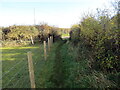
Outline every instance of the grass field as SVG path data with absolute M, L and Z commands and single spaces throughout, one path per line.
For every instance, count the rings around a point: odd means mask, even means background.
M 90 53 L 87 48 L 86 49 L 82 43 L 81 42 L 78 46 L 80 47 L 74 47 L 70 42 L 60 41 L 53 44 L 50 52 L 47 52 L 47 59 L 45 62 L 43 53 L 44 53 L 42 44 L 38 44 L 29 46 L 21 47 L 3 47 L 2 49 L 2 53 L 3 71 L 2 76 L 3 74 L 3 88 L 30 88 L 30 84 L 28 68 L 27 57 L 27 52 L 30 51 L 32 52 L 33 61 L 35 74 L 35 78 L 36 88 L 101 88 L 112 87 L 116 87 L 116 84 L 106 78 L 106 75 L 101 72 L 96 71 L 91 69 L 89 64 L 90 59 L 89 55 Z
M 52 47 L 55 47 L 52 49 L 51 47 L 51 51 L 46 53 L 49 55 L 47 56 L 49 60 L 45 62 L 44 57 L 43 44 L 39 44 L 31 46 L 19 47 L 5 47 L 1 48 L 2 50 L 2 77 L 3 75 L 2 82 L 2 87 L 5 88 L 30 88 L 30 82 L 28 69 L 27 52 L 30 51 L 32 52 L 33 63 L 34 65 L 35 79 L 36 87 L 38 88 L 42 88 L 47 86 L 48 87 L 50 86 L 51 88 L 50 82 L 47 82 L 47 80 L 51 75 L 52 74 L 51 72 L 52 68 L 53 64 L 52 66 L 55 57 L 55 53 L 56 47 L 59 43 L 55 43 Z
M 69 38 L 70 37 L 69 33 L 65 34 L 61 34 L 63 35 L 60 37 L 65 38 Z
M 27 54 L 28 51 L 32 51 L 34 66 L 39 65 L 40 61 L 42 63 L 41 61 L 43 61 L 43 46 L 42 44 L 40 45 L 29 46 L 23 47 L 8 47 L 2 48 L 2 69 L 3 73 L 2 74 L 3 78 L 2 83 L 3 83 L 3 87 L 19 87 L 17 88 L 24 87 L 30 87 L 29 75 L 28 71 Z

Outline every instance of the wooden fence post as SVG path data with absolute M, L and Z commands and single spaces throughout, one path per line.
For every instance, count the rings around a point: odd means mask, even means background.
M 52 37 L 50 35 L 50 46 L 52 46 Z
M 47 55 L 46 46 L 46 41 L 44 41 L 44 59 L 46 60 L 47 59 Z
M 52 45 L 53 43 L 53 35 L 52 37 Z
M 48 51 L 50 51 L 50 39 L 48 37 Z
M 34 71 L 32 59 L 32 54 L 30 50 L 27 54 L 28 56 L 28 65 L 30 78 L 31 88 L 35 88 L 35 84 Z
M 33 45 L 34 43 L 32 36 L 31 35 L 31 41 Z

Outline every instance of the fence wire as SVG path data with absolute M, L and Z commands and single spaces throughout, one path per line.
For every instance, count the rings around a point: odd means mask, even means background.
M 12 67 L 6 72 L 4 73 L 0 79 L 0 80 L 7 74 L 11 71 L 22 62 L 23 62 L 25 61 L 20 61 Z
M 25 78 L 24 76 L 20 79 L 19 79 L 13 87 L 14 88 L 19 88 L 19 87 L 16 87 L 19 83 L 21 81 L 23 82 L 21 86 L 20 87 L 23 85 L 23 83 L 28 79 L 27 75 Z M 24 80 L 23 79 L 24 77 Z M 22 88 L 23 88 L 23 87 L 22 86 Z M 22 80 L 23 80 L 23 81 L 22 81 Z
M 20 68 L 18 72 L 17 70 L 17 74 L 16 72 L 13 77 L 7 82 L 8 83 L 3 86 L 4 87 L 6 88 L 15 77 L 26 67 L 26 63 L 21 69 Z
M 3 80 L 4 81 L 2 86 L 4 87 L 2 88 L 30 88 L 30 82 L 29 75 L 29 71 L 27 65 L 28 67 L 28 63 L 27 60 L 23 60 L 18 62 L 17 63 L 4 73 L 3 74 L 1 78 L 0 79 L 1 80 Z M 39 63 L 39 60 L 34 60 L 36 61 L 33 61 L 34 66 L 35 65 Z M 22 67 L 19 69 L 20 64 Z M 14 70 L 14 72 L 15 73 L 10 73 L 13 72 Z M 14 68 L 18 68 L 16 69 Z M 15 70 L 16 70 L 15 72 L 14 69 Z M 20 73 L 20 77 L 19 75 Z

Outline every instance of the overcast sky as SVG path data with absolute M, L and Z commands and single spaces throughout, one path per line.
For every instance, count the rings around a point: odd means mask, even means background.
M 96 9 L 97 8 L 101 8 L 108 4 L 111 0 L 0 0 L 0 26 L 7 26 L 16 24 L 17 25 L 33 25 L 34 23 L 34 7 L 35 9 L 35 20 L 36 24 L 39 24 L 41 22 L 45 22 L 49 24 L 50 25 L 54 25 L 60 27 L 68 28 L 72 25 L 79 22 L 81 17 L 82 17 L 83 12 L 88 11 L 93 11 L 93 13 Z

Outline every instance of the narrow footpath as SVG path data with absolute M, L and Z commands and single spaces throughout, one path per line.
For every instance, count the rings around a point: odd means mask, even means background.
M 64 68 L 63 61 L 61 55 L 62 51 L 61 53 L 61 49 L 65 42 L 63 41 L 61 42 L 60 43 L 57 47 L 55 52 L 56 54 L 55 59 L 54 66 L 53 70 L 54 69 L 53 71 L 54 73 L 52 77 L 51 78 L 52 83 L 54 83 L 55 88 L 61 88 L 64 84 Z

